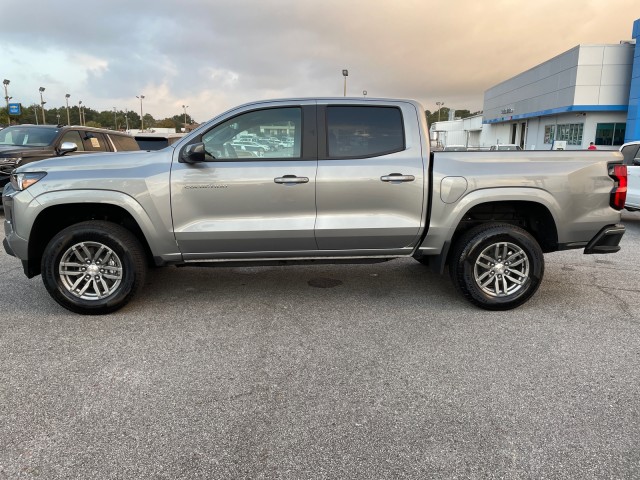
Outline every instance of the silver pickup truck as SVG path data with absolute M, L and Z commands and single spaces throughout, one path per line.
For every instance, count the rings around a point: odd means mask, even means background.
M 448 267 L 454 285 L 470 302 L 485 309 L 504 310 L 522 305 L 537 291 L 544 274 L 544 252 L 580 248 L 586 253 L 616 253 L 625 228 L 619 223 L 626 193 L 626 169 L 618 152 L 557 152 L 535 151 L 451 152 L 431 153 L 423 106 L 413 101 L 338 98 L 266 101 L 243 105 L 223 113 L 164 150 L 53 158 L 15 169 L 3 193 L 5 216 L 5 251 L 21 260 L 27 277 L 41 274 L 47 290 L 60 305 L 74 312 L 89 314 L 109 313 L 123 307 L 144 284 L 147 267 L 167 265 L 222 266 L 302 263 L 377 262 L 409 256 L 441 273 Z M 262 145 L 261 155 L 242 147 L 250 142 Z

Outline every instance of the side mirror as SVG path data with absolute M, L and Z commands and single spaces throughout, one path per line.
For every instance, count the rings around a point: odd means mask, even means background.
M 75 142 L 63 142 L 60 147 L 58 151 L 59 155 L 63 155 L 67 153 L 71 153 L 72 152 L 77 151 L 78 148 Z
M 205 148 L 203 142 L 199 142 L 186 146 L 181 154 L 179 162 L 184 163 L 191 163 L 189 164 L 204 162 L 205 160 Z

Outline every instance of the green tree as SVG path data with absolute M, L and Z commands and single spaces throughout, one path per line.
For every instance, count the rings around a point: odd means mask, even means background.
M 454 118 L 458 118 L 462 119 L 477 115 L 482 113 L 482 111 L 471 112 L 467 109 L 459 109 L 454 111 Z M 429 127 L 434 123 L 438 122 L 438 110 L 432 112 L 426 109 L 425 114 Z M 450 108 L 446 107 L 442 107 L 440 110 L 440 121 L 447 121 L 449 117 Z
M 145 129 L 152 128 L 155 126 L 156 122 L 154 118 L 151 114 L 147 113 L 148 114 L 144 114 L 144 125 Z
M 157 121 L 155 126 L 159 128 L 171 128 L 176 129 L 176 125 L 173 119 L 170 118 L 166 118 L 161 120 Z

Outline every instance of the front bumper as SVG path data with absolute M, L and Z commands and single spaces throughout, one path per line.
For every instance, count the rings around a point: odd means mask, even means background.
M 5 237 L 3 241 L 4 250 L 10 255 L 18 258 L 24 261 L 27 257 L 28 242 L 17 234 L 14 215 L 14 195 L 17 193 L 9 183 L 4 189 L 2 199 L 5 218 L 4 219 L 4 231 Z
M 619 244 L 626 230 L 623 224 L 617 224 L 604 227 L 591 239 L 584 250 L 584 254 L 602 254 L 619 252 L 620 248 Z

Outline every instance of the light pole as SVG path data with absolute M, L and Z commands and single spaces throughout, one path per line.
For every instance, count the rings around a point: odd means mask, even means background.
M 113 108 L 114 112 L 114 130 L 117 130 L 117 117 L 116 108 L 115 105 Z
M 184 132 L 186 132 L 187 119 L 187 115 L 186 110 L 188 107 L 188 105 L 182 105 L 182 107 L 184 111 Z
M 442 106 L 446 103 L 439 101 L 435 103 L 438 107 L 438 122 L 440 122 L 440 111 Z
M 82 100 L 80 100 L 79 103 L 79 117 L 80 125 L 82 126 L 84 125 L 83 121 L 82 108 Z
M 124 115 L 126 127 L 126 131 L 128 132 L 129 131 L 128 116 L 128 110 L 126 106 L 125 108 Z
M 11 121 L 9 113 L 9 99 L 12 98 L 8 96 L 8 90 L 7 90 L 9 83 L 10 85 L 10 80 L 4 78 L 3 82 L 5 93 L 5 97 L 7 112 L 8 123 L 9 127 L 11 125 Z
M 58 112 L 56 115 L 57 121 L 57 125 L 60 125 L 60 115 Z
M 66 103 L 67 117 L 67 125 L 69 125 L 71 124 L 70 120 L 69 103 L 70 94 L 67 93 L 65 96 Z
M 344 78 L 344 92 L 343 96 L 347 97 L 346 96 L 347 82 L 348 71 L 347 69 L 343 69 L 342 72 L 342 74 Z
M 43 99 L 43 93 L 45 90 L 45 88 L 43 87 L 39 87 L 40 96 L 41 100 L 42 116 L 43 125 L 46 125 L 45 112 L 44 106 L 46 103 Z
M 143 95 L 139 95 L 141 96 L 136 96 L 140 101 L 140 112 L 141 129 L 139 130 L 144 131 L 143 116 L 143 99 L 146 97 Z

